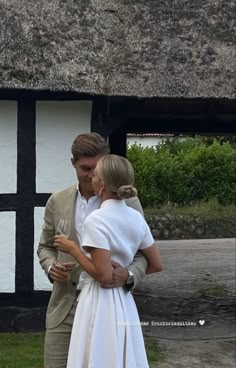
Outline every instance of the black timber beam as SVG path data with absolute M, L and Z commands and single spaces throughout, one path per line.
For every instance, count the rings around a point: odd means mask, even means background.
M 39 194 L 0 194 L 0 211 L 20 211 L 22 207 L 26 208 L 39 207 L 44 207 L 51 193 L 41 193 Z
M 126 157 L 126 149 L 127 145 L 126 138 L 126 130 L 122 127 L 118 128 L 120 129 L 114 130 L 114 131 L 109 137 L 109 144 L 111 149 L 111 153 L 117 154 L 121 156 Z
M 76 92 L 66 91 L 58 91 L 42 90 L 10 89 L 0 89 L 0 100 L 8 100 L 29 99 L 33 99 L 38 101 L 43 100 L 67 101 L 70 100 L 92 100 L 95 98 L 94 96 L 89 94 Z
M 160 118 L 161 119 L 155 118 L 150 119 L 146 118 L 131 118 L 126 121 L 125 124 L 126 131 L 129 133 L 153 133 L 194 134 L 212 134 L 227 135 L 231 135 L 235 134 L 236 130 L 236 125 L 233 120 L 231 122 L 219 119 L 210 119 L 205 117 L 205 119 L 196 117 L 186 117 L 184 118 Z

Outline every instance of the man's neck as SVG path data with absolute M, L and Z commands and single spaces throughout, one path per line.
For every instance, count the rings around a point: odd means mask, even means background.
M 93 191 L 88 191 L 87 189 L 87 191 L 82 188 L 79 186 L 79 190 L 81 195 L 82 196 L 88 201 L 89 199 L 95 195 Z
M 87 201 L 88 202 L 91 197 L 95 196 L 95 194 L 93 193 L 88 194 L 90 193 L 86 194 L 83 194 L 83 196 Z

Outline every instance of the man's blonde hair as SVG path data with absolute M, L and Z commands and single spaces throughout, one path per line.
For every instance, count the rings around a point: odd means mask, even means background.
M 110 151 L 109 145 L 105 139 L 99 134 L 94 132 L 90 132 L 92 133 L 86 133 L 78 135 L 75 139 L 72 145 L 71 150 L 73 157 L 74 160 L 77 161 L 82 157 L 94 157 L 98 155 L 105 155 L 109 153 Z
M 129 198 L 137 195 L 137 190 L 133 187 L 134 181 L 134 170 L 132 164 L 125 158 L 114 154 L 110 154 L 101 158 L 98 162 L 96 167 L 96 171 L 98 176 L 103 182 L 106 187 L 113 193 L 117 194 L 119 198 Z

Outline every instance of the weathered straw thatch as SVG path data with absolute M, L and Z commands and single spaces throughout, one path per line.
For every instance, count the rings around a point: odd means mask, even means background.
M 202 97 L 235 98 L 235 40 L 234 36 L 235 0 L 229 0 L 63 0 L 0 0 L 0 30 L 1 34 L 0 69 L 0 88 L 46 89 L 53 91 L 77 91 L 81 93 L 148 97 L 154 96 L 167 97 Z

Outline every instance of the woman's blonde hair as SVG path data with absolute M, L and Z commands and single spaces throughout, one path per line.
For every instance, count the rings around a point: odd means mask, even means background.
M 110 154 L 103 157 L 99 160 L 96 167 L 96 171 L 98 176 L 103 182 L 106 187 L 113 193 L 117 194 L 119 198 L 123 199 L 124 198 L 129 198 L 137 195 L 137 189 L 133 186 L 134 182 L 134 172 L 132 164 L 125 158 L 114 154 Z

